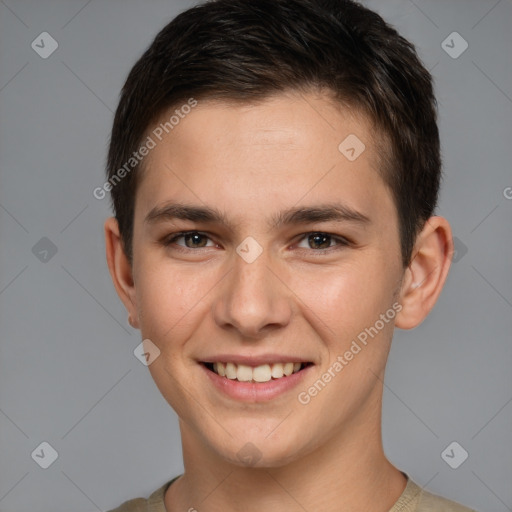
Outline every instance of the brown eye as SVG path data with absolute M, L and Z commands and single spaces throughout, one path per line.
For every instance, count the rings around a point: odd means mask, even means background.
M 190 233 L 192 234 L 187 234 L 183 235 L 184 241 L 185 239 L 185 244 L 188 248 L 205 247 L 207 242 L 207 238 L 206 236 L 199 233 Z
M 210 238 L 206 235 L 202 233 L 193 231 L 194 232 L 184 232 L 176 234 L 172 236 L 165 241 L 164 245 L 168 246 L 175 245 L 186 248 L 191 249 L 210 247 L 214 245 L 212 242 L 208 246 L 208 242 L 211 242 Z
M 331 242 L 333 238 L 329 235 L 321 233 L 315 233 L 308 236 L 308 242 L 311 248 L 318 249 L 324 249 L 330 247 Z
M 350 242 L 341 236 L 337 236 L 322 232 L 313 232 L 302 235 L 303 237 L 298 245 L 302 249 L 312 249 L 318 252 L 325 251 L 329 249 L 338 249 L 350 245 Z

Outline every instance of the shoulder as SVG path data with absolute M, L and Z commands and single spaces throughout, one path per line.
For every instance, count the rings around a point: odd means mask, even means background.
M 153 492 L 147 499 L 142 497 L 131 499 L 122 503 L 121 505 L 114 509 L 107 511 L 110 512 L 146 512 L 150 510 L 153 512 L 166 512 L 164 501 L 165 492 L 172 482 L 173 482 L 180 477 L 178 476 L 164 484 Z
M 407 494 L 404 490 L 406 501 L 415 501 L 415 508 L 411 508 L 411 512 L 476 512 L 475 510 L 454 501 L 424 490 L 413 481 L 409 480 L 406 488 Z M 404 512 L 409 510 L 406 506 L 402 509 L 398 509 Z
M 428 512 L 432 511 L 447 512 L 476 512 L 475 510 L 456 502 L 423 490 L 418 508 L 418 512 Z

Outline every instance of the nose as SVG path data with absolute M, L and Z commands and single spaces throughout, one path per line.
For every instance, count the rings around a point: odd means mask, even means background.
M 292 294 L 284 283 L 283 277 L 276 266 L 271 267 L 272 264 L 265 251 L 254 261 L 249 263 L 235 254 L 232 269 L 221 282 L 213 306 L 213 314 L 216 324 L 223 329 L 237 331 L 239 335 L 245 339 L 259 339 L 270 332 L 284 327 L 289 324 L 292 314 L 291 298 Z

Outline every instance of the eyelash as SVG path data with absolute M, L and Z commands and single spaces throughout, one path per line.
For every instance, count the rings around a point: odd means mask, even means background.
M 311 251 L 318 254 L 324 254 L 328 252 L 352 245 L 352 244 L 348 239 L 326 232 L 313 231 L 302 234 L 301 237 L 297 243 L 299 243 L 313 235 L 324 236 L 329 237 L 333 241 L 338 243 L 325 249 L 311 249 L 299 248 L 299 252 L 301 250 Z M 186 231 L 173 234 L 164 239 L 162 242 L 165 247 L 169 247 L 179 239 L 187 235 L 193 235 L 195 234 L 211 239 L 207 234 L 199 231 Z M 184 246 L 177 245 L 178 250 L 185 252 L 194 251 L 200 249 L 209 248 L 207 247 L 189 248 Z

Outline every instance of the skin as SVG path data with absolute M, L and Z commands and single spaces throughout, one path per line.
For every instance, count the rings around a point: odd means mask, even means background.
M 410 266 L 404 269 L 401 264 L 397 213 L 390 191 L 377 172 L 378 156 L 368 121 L 334 103 L 325 93 L 282 93 L 253 105 L 202 101 L 145 157 L 143 175 L 136 195 L 132 266 L 126 258 L 115 219 L 105 221 L 107 259 L 113 282 L 134 326 L 162 352 L 148 367 L 158 388 L 179 416 L 185 472 L 164 495 L 167 512 L 196 508 L 201 511 L 305 511 L 389 511 L 406 486 L 405 476 L 385 458 L 381 438 L 381 408 L 384 372 L 394 327 L 409 329 L 421 323 L 437 301 L 448 272 L 453 248 L 449 223 L 438 215 L 429 219 L 417 238 Z M 271 351 L 314 362 L 303 384 L 267 402 L 241 402 L 227 397 L 211 385 L 199 361 L 212 354 L 265 354 Z M 397 302 L 403 308 L 306 406 L 299 402 L 296 394 L 309 388 L 349 348 L 352 341 Z M 318 221 L 269 227 L 269 219 L 284 209 L 342 203 L 367 217 L 369 222 L 343 221 Z M 229 225 L 176 219 L 144 220 L 149 213 L 169 202 L 216 208 L 224 213 Z M 367 147 L 355 161 L 349 161 L 337 148 L 349 134 L 355 134 Z M 264 250 L 256 260 L 248 264 L 235 250 L 250 235 Z M 250 441 L 257 449 L 260 459 L 244 464 L 236 453 Z M 206 236 L 177 240 L 167 246 L 163 243 L 174 233 L 197 230 Z M 332 238 L 307 239 L 311 232 L 329 233 Z

